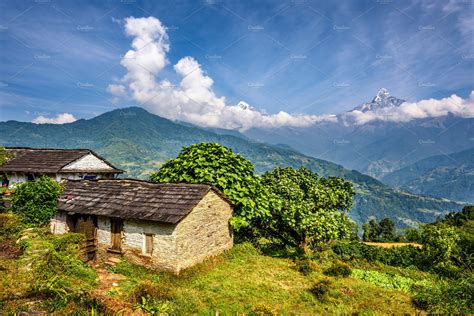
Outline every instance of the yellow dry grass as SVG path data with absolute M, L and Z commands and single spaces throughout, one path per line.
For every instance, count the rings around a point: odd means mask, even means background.
M 411 246 L 419 248 L 422 248 L 422 245 L 417 243 L 411 243 L 393 242 L 364 242 L 365 244 L 373 246 L 377 246 L 385 248 L 401 247 L 406 246 Z

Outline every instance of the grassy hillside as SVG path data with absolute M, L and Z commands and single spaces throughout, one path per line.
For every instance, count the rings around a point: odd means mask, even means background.
M 446 198 L 453 200 L 461 201 L 474 202 L 474 148 L 448 155 L 440 155 L 429 157 L 385 176 L 382 181 L 393 186 L 400 187 L 413 193 Z
M 130 108 L 112 111 L 89 120 L 80 120 L 70 124 L 58 125 L 40 125 L 12 121 L 0 123 L 0 144 L 4 146 L 15 146 L 81 148 L 91 148 L 118 166 L 126 170 L 129 177 L 147 178 L 150 172 L 159 168 L 165 161 L 175 157 L 182 147 L 199 142 L 216 142 L 232 148 L 254 163 L 257 172 L 261 173 L 278 166 L 306 167 L 321 175 L 339 176 L 351 181 L 355 184 L 357 192 L 354 208 L 351 212 L 351 217 L 359 222 L 364 222 L 371 216 L 375 216 L 379 219 L 386 217 L 392 217 L 399 227 L 415 224 L 417 222 L 429 222 L 434 220 L 438 214 L 461 209 L 457 203 L 410 194 L 394 190 L 375 179 L 356 171 L 348 170 L 337 164 L 303 155 L 290 149 L 257 142 L 236 136 L 219 134 L 192 126 L 179 124 L 151 114 L 140 108 Z

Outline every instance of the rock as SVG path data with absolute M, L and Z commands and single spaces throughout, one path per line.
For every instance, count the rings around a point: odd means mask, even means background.
M 112 263 L 115 263 L 116 264 L 121 262 L 121 259 L 119 258 L 114 257 L 110 257 L 109 259 L 108 257 L 108 261 Z

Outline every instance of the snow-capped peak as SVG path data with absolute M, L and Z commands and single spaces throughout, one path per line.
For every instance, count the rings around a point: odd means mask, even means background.
M 375 111 L 378 109 L 385 108 L 396 107 L 400 105 L 406 101 L 395 97 L 391 96 L 387 89 L 381 88 L 378 92 L 374 99 L 370 102 L 365 103 L 357 107 L 352 110 L 364 112 L 371 111 Z
M 373 100 L 372 102 L 379 102 L 386 98 L 390 96 L 390 94 L 387 89 L 383 88 L 381 88 L 378 92 L 376 96 Z

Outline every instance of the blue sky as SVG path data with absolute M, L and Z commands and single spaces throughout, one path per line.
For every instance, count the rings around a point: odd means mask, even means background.
M 126 17 L 155 17 L 165 26 L 169 50 L 166 54 L 166 67 L 157 73 L 157 82 L 165 78 L 177 83 L 181 79 L 173 68 L 184 56 L 190 56 L 200 65 L 203 75 L 213 80 L 212 91 L 217 97 L 225 97 L 226 105 L 244 101 L 262 112 L 272 114 L 281 111 L 300 114 L 317 115 L 347 111 L 366 101 L 370 101 L 381 87 L 387 88 L 392 95 L 412 101 L 431 98 L 439 99 L 455 94 L 466 99 L 472 90 L 474 81 L 473 2 L 468 0 L 454 1 L 338 1 L 330 2 L 301 0 L 281 1 L 137 1 L 133 0 L 105 1 L 54 1 L 44 0 L 28 1 L 9 0 L 0 2 L 0 120 L 31 121 L 39 116 L 51 117 L 67 112 L 78 118 L 89 118 L 116 108 L 141 104 L 136 97 L 117 99 L 107 91 L 108 85 L 123 81 L 128 70 L 120 64 L 134 37 L 125 32 Z

